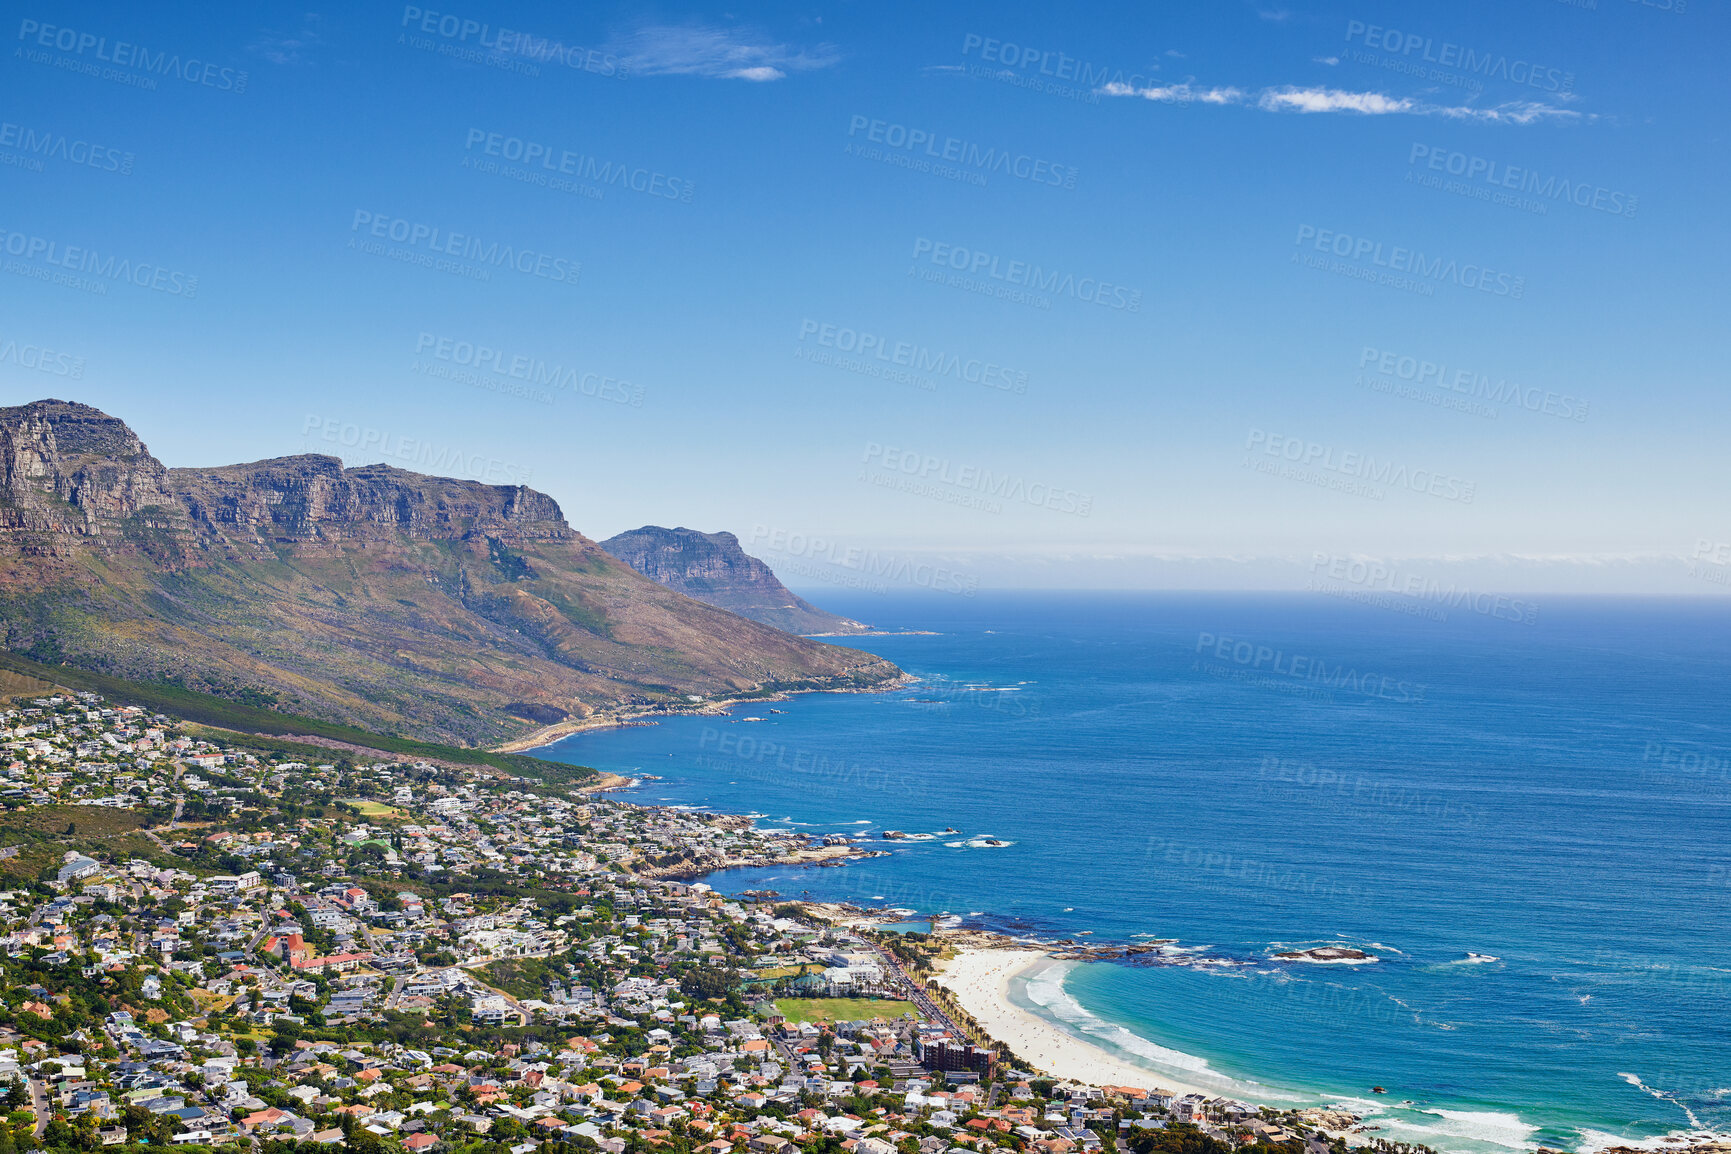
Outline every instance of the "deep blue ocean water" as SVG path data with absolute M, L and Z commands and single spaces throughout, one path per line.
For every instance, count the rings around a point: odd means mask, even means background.
M 1098 943 L 1173 940 L 1154 964 L 1111 962 L 1054 966 L 1015 993 L 1047 1015 L 1169 1072 L 1254 1097 L 1351 1102 L 1380 1112 L 1381 1135 L 1456 1149 L 1578 1145 L 1699 1128 L 1731 1130 L 1731 603 L 1541 598 L 1535 623 L 1455 607 L 1444 622 L 1312 596 L 1047 595 L 826 600 L 826 607 L 886 626 L 936 633 L 853 640 L 924 680 L 893 694 L 821 695 L 573 737 L 544 754 L 648 779 L 625 798 L 762 815 L 760 825 L 874 837 L 884 829 L 940 835 L 846 867 L 740 871 L 708 879 L 726 893 L 749 889 L 960 916 L 990 929 Z M 1276 962 L 1275 951 L 1330 944 L 1353 946 L 1380 960 L 1357 966 Z

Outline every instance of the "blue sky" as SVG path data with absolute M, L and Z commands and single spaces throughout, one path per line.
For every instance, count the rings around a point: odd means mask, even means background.
M 317 451 L 545 489 L 591 537 L 651 523 L 731 530 L 806 587 L 847 586 L 851 555 L 935 558 L 979 585 L 1299 587 L 1332 557 L 1385 558 L 1511 588 L 1722 594 L 1731 571 L 1724 360 L 1727 16 L 1722 5 L 1671 1 L 1142 6 L 801 4 L 752 8 L 464 3 L 453 5 L 259 6 L 148 14 L 126 5 L 23 5 L 9 26 L 0 143 L 7 276 L 0 276 L 0 388 L 9 404 L 52 395 L 84 400 L 126 419 L 171 467 Z

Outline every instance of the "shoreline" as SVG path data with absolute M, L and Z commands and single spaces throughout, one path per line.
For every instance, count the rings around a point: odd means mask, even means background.
M 781 690 L 769 695 L 725 699 L 670 708 L 656 707 L 616 712 L 598 712 L 581 719 L 568 719 L 545 726 L 521 737 L 502 743 L 490 751 L 500 753 L 522 753 L 552 745 L 569 737 L 588 732 L 652 723 L 663 717 L 719 715 L 736 706 L 783 702 L 794 696 L 815 693 L 836 693 L 840 694 L 888 692 L 904 688 L 918 680 L 911 675 L 904 673 L 897 677 L 867 688 L 806 688 Z
M 1541 1146 L 1528 1137 L 1544 1127 L 1525 1122 L 1515 1105 L 1488 1113 L 1449 1103 L 1381 1101 L 1315 1087 L 1305 1090 L 1278 1087 L 1214 1070 L 1205 1057 L 1170 1048 L 1111 1019 L 1097 1017 L 1066 993 L 1065 998 L 1096 1024 L 1120 1032 L 1172 1058 L 1171 1062 L 1152 1059 L 1086 1037 L 1035 1010 L 1018 1005 L 1011 995 L 1012 983 L 1046 967 L 1108 960 L 1125 947 L 1098 947 L 1102 952 L 1055 952 L 1052 944 L 1024 940 L 993 931 L 939 928 L 933 936 L 955 950 L 931 975 L 992 1042 L 1008 1046 L 1018 1066 L 1054 1080 L 1238 1101 L 1296 1116 L 1325 1135 L 1343 1140 L 1350 1150 L 1368 1149 L 1376 1141 L 1425 1143 L 1441 1154 L 1470 1151 L 1501 1154 L 1731 1154 L 1731 1135 L 1695 1126 L 1637 1138 L 1580 1125 L 1562 1126 L 1576 1131 L 1574 1139 Z M 905 912 L 841 902 L 790 899 L 817 921 L 860 931 L 903 921 Z M 1485 1119 L 1524 1130 L 1522 1138 L 1512 1143 L 1501 1136 L 1459 1127 Z M 766 900 L 770 894 L 747 891 L 751 900 Z
M 1036 968 L 1062 963 L 1042 949 L 1006 946 L 1002 947 L 961 947 L 936 975 L 936 979 L 994 1040 L 1008 1045 L 1017 1057 L 1045 1074 L 1064 1080 L 1169 1091 L 1178 1095 L 1193 1093 L 1214 1097 L 1230 1093 L 1226 1086 L 1210 1088 L 1137 1063 L 1098 1044 L 1082 1039 L 1032 1011 L 1016 1005 L 1010 996 L 1011 983 Z
M 1422 1142 L 1439 1151 L 1460 1150 L 1459 1141 L 1534 1154 L 1564 1154 L 1560 1149 L 1527 1142 L 1516 1145 L 1479 1134 L 1446 1134 L 1413 1119 L 1401 1106 L 1439 1122 L 1454 1116 L 1447 1107 L 1394 1102 L 1375 1102 L 1317 1093 L 1318 1101 L 1307 1105 L 1298 1100 L 1310 1095 L 1290 1093 L 1216 1073 L 1216 1078 L 1170 1075 L 1075 1034 L 1037 1013 L 1015 1004 L 1010 995 L 1011 983 L 1046 965 L 1071 964 L 1040 947 L 1006 938 L 987 946 L 962 945 L 934 976 L 994 1042 L 1005 1043 L 1024 1065 L 1046 1076 L 1098 1086 L 1124 1086 L 1229 1098 L 1282 1111 L 1293 1111 L 1327 1134 L 1344 1139 L 1350 1149 L 1366 1148 L 1375 1140 Z M 1631 1138 L 1589 1128 L 1580 1128 L 1572 1149 L 1578 1154 L 1731 1154 L 1731 1135 L 1696 1126 L 1642 1138 Z M 1205 1058 L 1169 1051 L 1185 1059 L 1207 1065 Z M 1508 1116 L 1519 1126 L 1524 1124 L 1512 1107 Z M 1350 1118 L 1351 1125 L 1329 1125 Z M 1144 1038 L 1149 1044 L 1165 1049 L 1159 1042 Z
M 933 976 L 993 1041 L 1007 1045 L 1021 1066 L 1059 1080 L 1233 1099 L 1281 1111 L 1298 1111 L 1311 1125 L 1357 1149 L 1377 1140 L 1427 1143 L 1439 1151 L 1480 1151 L 1495 1154 L 1709 1154 L 1731 1154 L 1725 1135 L 1695 1127 L 1636 1137 L 1564 1122 L 1551 1131 L 1545 1148 L 1532 1139 L 1544 1127 L 1526 1121 L 1523 1107 L 1399 1102 L 1322 1089 L 1305 1079 L 1306 1090 L 1268 1085 L 1213 1069 L 1205 1057 L 1173 1049 L 1116 1021 L 1089 1013 L 1072 995 L 1056 1000 L 1036 987 L 1038 1009 L 1018 1005 L 1010 993 L 1019 979 L 1050 986 L 1054 978 L 1040 979 L 1040 969 L 1127 956 L 1148 950 L 1147 944 L 1083 946 L 1087 938 L 1059 941 L 1026 940 L 992 931 L 938 929 L 934 941 L 948 938 L 956 951 Z M 765 697 L 741 698 L 563 723 L 566 734 L 618 727 L 649 718 L 724 714 L 735 706 L 785 700 L 795 692 L 888 692 L 919 680 L 908 676 L 868 689 L 802 689 Z M 859 929 L 905 919 L 877 908 L 772 895 L 805 907 L 822 920 Z M 668 879 L 693 882 L 741 868 L 837 866 L 847 864 L 848 849 L 834 847 L 835 859 L 731 862 L 667 874 Z M 1372 959 L 1305 956 L 1304 950 L 1276 959 L 1286 965 L 1357 968 Z M 1485 1128 L 1523 1130 L 1514 1142 Z M 1332 1115 L 1352 1122 L 1336 1127 L 1316 1117 Z M 770 900 L 770 892 L 745 891 L 752 901 Z M 737 815 L 737 820 L 755 824 L 756 815 Z
M 592 794 L 615 791 L 627 788 L 631 785 L 634 779 L 606 771 L 597 771 L 597 776 L 594 781 L 574 787 L 577 792 L 583 794 Z

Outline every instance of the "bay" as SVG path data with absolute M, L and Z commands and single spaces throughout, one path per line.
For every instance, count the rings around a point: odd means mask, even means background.
M 575 736 L 542 754 L 648 780 L 621 795 L 631 801 L 757 814 L 761 825 L 876 839 L 887 829 L 933 838 L 876 842 L 892 854 L 839 867 L 734 871 L 709 878 L 716 888 L 905 908 L 1012 933 L 1096 943 L 1174 939 L 1157 964 L 1089 963 L 1052 967 L 1013 996 L 1072 1030 L 1168 1070 L 1205 1068 L 1223 1087 L 1276 1101 L 1354 1103 L 1386 1137 L 1463 1150 L 1588 1146 L 1731 1124 L 1731 607 L 1717 601 L 1528 598 L 1524 608 L 1482 599 L 1421 615 L 1300 595 L 1006 594 L 974 597 L 828 599 L 825 607 L 885 626 L 934 634 L 850 639 L 921 679 L 887 694 L 818 694 Z M 1351 946 L 1379 959 L 1356 967 L 1277 961 L 1275 953 L 1324 945 Z

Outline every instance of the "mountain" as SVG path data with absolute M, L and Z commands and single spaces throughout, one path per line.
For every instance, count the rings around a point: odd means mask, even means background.
M 639 572 L 690 597 L 794 634 L 861 632 L 870 626 L 823 611 L 790 592 L 764 562 L 745 553 L 734 533 L 704 533 L 693 529 L 645 526 L 602 541 L 600 547 Z
M 212 468 L 166 469 L 123 422 L 87 405 L 50 400 L 0 410 L 0 645 L 27 656 L 142 681 L 165 681 L 234 700 L 389 733 L 462 745 L 499 743 L 563 718 L 792 689 L 865 688 L 894 679 L 900 671 L 872 655 L 796 637 L 680 594 L 639 574 L 569 526 L 555 500 L 531 489 L 425 476 L 381 464 L 347 469 L 333 456 L 304 455 Z

